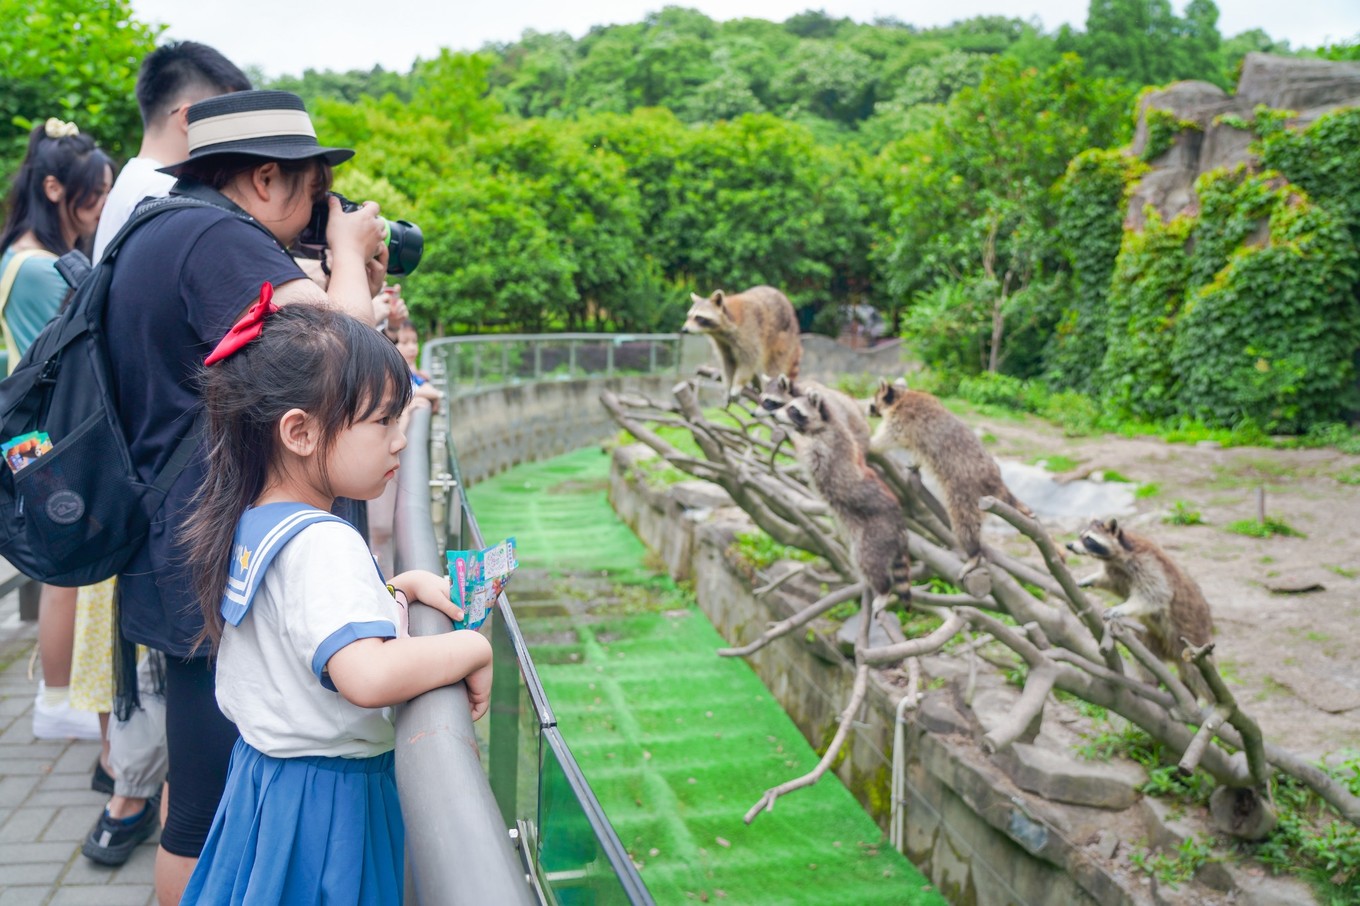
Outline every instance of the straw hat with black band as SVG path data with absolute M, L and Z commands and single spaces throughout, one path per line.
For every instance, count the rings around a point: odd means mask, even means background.
M 161 168 L 161 172 L 177 177 L 186 165 L 217 155 L 243 155 L 259 158 L 263 161 L 320 158 L 333 166 L 354 156 L 354 150 L 321 146 L 301 98 L 289 91 L 253 90 L 232 93 L 199 101 L 187 110 L 189 157 L 184 161 Z

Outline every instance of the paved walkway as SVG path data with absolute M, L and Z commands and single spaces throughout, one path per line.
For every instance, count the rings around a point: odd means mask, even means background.
M 138 847 L 124 867 L 112 869 L 92 863 L 81 855 L 80 846 L 107 798 L 89 788 L 90 774 L 100 746 L 94 742 L 36 740 L 31 731 L 33 701 L 37 691 L 37 679 L 28 679 L 28 662 L 36 646 L 37 625 L 19 620 L 18 593 L 0 598 L 0 906 L 154 906 L 153 870 L 158 834 Z M 14 573 L 11 567 L 0 559 L 0 582 Z

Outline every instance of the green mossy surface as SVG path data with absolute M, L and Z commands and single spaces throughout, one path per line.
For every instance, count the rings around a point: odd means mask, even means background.
M 920 872 L 883 840 L 882 833 L 835 775 L 783 798 L 747 827 L 742 817 L 766 789 L 813 769 L 819 758 L 772 695 L 743 660 L 717 658 L 715 650 L 726 644 L 696 605 L 672 587 L 655 608 L 597 618 L 519 616 L 526 635 L 559 641 L 530 647 L 565 739 L 657 903 L 695 901 L 772 904 L 941 904 L 945 902 Z M 608 456 L 589 448 L 541 463 L 521 466 L 471 488 L 470 500 L 487 539 L 515 534 L 521 564 L 569 575 L 606 575 L 615 583 L 667 583 L 644 566 L 645 548 L 617 518 L 606 500 Z

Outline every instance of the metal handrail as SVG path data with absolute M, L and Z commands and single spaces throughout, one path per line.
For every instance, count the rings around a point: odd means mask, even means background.
M 487 766 L 470 718 L 463 683 L 430 691 L 397 710 L 397 786 L 408 828 L 408 897 L 416 904 L 556 904 L 554 890 L 561 885 L 598 885 L 596 902 L 654 906 L 650 894 L 562 737 L 509 601 L 501 594 L 491 620 L 494 667 Z M 424 407 L 412 410 L 401 467 L 393 530 L 395 569 L 422 568 L 441 573 L 440 552 L 445 543 L 461 548 L 484 547 L 483 537 L 464 495 L 457 459 L 447 429 L 447 407 L 436 416 Z M 594 844 L 596 856 L 565 872 L 541 863 L 539 828 L 560 822 L 561 803 L 551 792 L 545 803 L 544 770 L 565 783 Z M 533 726 L 538 776 L 527 778 L 538 786 L 533 814 L 521 814 L 518 804 L 521 727 Z M 412 605 L 411 631 L 414 636 L 449 631 L 448 618 L 424 605 Z M 425 361 L 436 383 L 447 387 L 441 367 L 426 353 Z M 526 696 L 529 711 L 521 716 L 520 695 Z M 555 863 L 562 853 L 546 851 Z
M 429 691 L 396 709 L 396 768 L 398 791 L 408 832 L 408 893 L 413 903 L 447 906 L 528 905 L 537 902 L 504 823 L 481 761 L 463 682 Z M 402 456 L 394 528 L 396 571 L 418 568 L 440 573 L 444 571 L 434 544 L 430 509 L 428 448 L 430 409 L 413 409 L 408 428 L 408 445 Z M 449 618 L 431 607 L 413 603 L 410 609 L 411 635 L 428 635 L 450 631 Z M 431 795 L 434 790 L 451 790 L 449 795 Z
M 602 334 L 580 333 L 554 334 L 484 334 L 436 338 L 428 342 L 422 350 L 423 361 L 429 362 L 439 359 L 449 362 L 448 391 L 454 395 L 487 385 L 486 377 L 491 375 L 490 385 L 531 383 L 549 379 L 560 380 L 590 375 L 613 376 L 617 373 L 650 373 L 658 370 L 659 350 L 670 349 L 670 365 L 666 370 L 679 370 L 682 335 L 674 333 Z M 624 368 L 618 360 L 621 350 L 634 344 L 646 344 L 646 363 L 634 368 Z M 566 348 L 566 360 L 545 371 L 544 362 L 550 350 Z M 591 349 L 598 358 L 602 349 L 603 361 L 593 366 L 582 360 Z M 494 355 L 495 347 L 500 349 L 499 357 Z

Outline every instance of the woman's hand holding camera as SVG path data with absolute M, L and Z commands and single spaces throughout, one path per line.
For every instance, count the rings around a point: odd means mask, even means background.
M 353 211 L 345 212 L 338 197 L 332 194 L 327 201 L 329 207 L 325 241 L 329 249 L 332 272 L 328 293 L 347 310 L 359 311 L 358 295 L 363 295 L 363 303 L 371 313 L 371 298 L 380 292 L 385 282 L 388 254 L 383 223 L 378 219 L 379 207 L 375 202 L 366 202 Z M 355 296 L 355 301 L 349 302 L 336 297 L 337 292 Z

